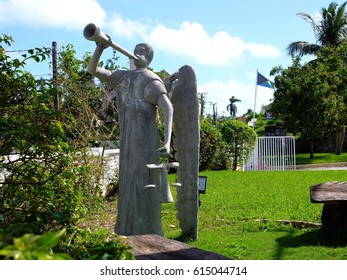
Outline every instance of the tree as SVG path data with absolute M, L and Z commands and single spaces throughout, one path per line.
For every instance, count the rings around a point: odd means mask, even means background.
M 270 106 L 276 117 L 283 120 L 288 130 L 294 134 L 298 134 L 310 143 L 310 158 L 313 158 L 314 147 L 314 143 L 319 140 L 325 135 L 327 130 L 337 116 L 337 110 L 342 105 L 336 89 L 337 75 L 329 70 L 329 63 L 322 62 L 319 54 L 319 59 L 301 66 L 299 57 L 293 59 L 293 65 L 284 70 L 280 67 L 275 67 L 271 72 L 276 75 L 275 79 L 276 87 L 274 94 L 274 101 Z
M 328 46 L 336 47 L 342 44 L 347 34 L 347 15 L 345 9 L 347 2 L 345 2 L 339 6 L 336 2 L 331 2 L 327 8 L 322 7 L 320 14 L 320 19 L 316 21 L 309 14 L 305 13 L 298 13 L 297 15 L 301 17 L 311 25 L 313 29 L 317 41 L 316 43 L 312 43 L 305 41 L 298 41 L 290 43 L 287 49 L 288 54 L 291 55 L 295 53 L 300 56 L 307 55 L 316 55 L 321 48 Z
M 200 171 L 207 170 L 211 170 L 220 169 L 218 161 L 220 157 L 220 150 L 221 136 L 220 132 L 214 125 L 214 121 L 209 117 L 200 120 L 200 148 L 199 167 Z
M 256 134 L 253 129 L 249 127 L 245 124 L 237 120 L 230 118 L 225 121 L 220 123 L 219 128 L 221 132 L 225 150 L 223 151 L 228 157 L 230 161 L 233 170 L 237 170 L 237 167 L 243 165 L 247 161 L 251 154 L 255 146 L 256 140 Z
M 318 53 L 317 62 L 323 64 L 327 67 L 327 80 L 329 84 L 330 93 L 329 97 L 330 105 L 330 110 L 329 114 L 331 130 L 335 130 L 336 140 L 336 154 L 339 155 L 342 151 L 345 133 L 345 125 L 347 121 L 347 69 L 346 65 L 347 57 L 347 42 L 345 42 L 337 48 L 327 47 L 324 48 Z
M 109 100 L 108 96 L 110 91 L 104 84 L 100 84 L 96 85 L 93 77 L 85 70 L 90 58 L 89 54 L 85 55 L 82 60 L 77 58 L 73 46 L 69 44 L 66 46 L 62 46 L 58 61 L 58 76 L 56 82 L 62 100 L 60 113 L 63 118 L 64 128 L 69 138 L 73 140 L 74 145 L 81 147 L 86 147 L 89 149 L 90 144 L 104 146 L 107 141 L 118 139 L 119 131 L 116 108 L 114 100 Z M 112 70 L 118 67 L 116 64 L 118 59 L 114 51 L 113 57 L 105 62 L 100 62 L 105 65 L 106 69 Z
M 36 81 L 33 75 L 25 70 L 26 62 L 30 60 L 40 62 L 48 58 L 50 54 L 50 48 L 35 48 L 23 54 L 21 58 L 12 58 L 5 52 L 5 46 L 10 46 L 13 41 L 12 37 L 1 35 L 0 40 L 0 167 L 1 172 L 0 193 L 0 227 L 14 226 L 19 234 L 21 230 L 39 233 L 59 227 L 71 225 L 80 217 L 89 211 L 92 203 L 95 210 L 100 204 L 100 185 L 96 175 L 93 163 L 87 155 L 79 152 L 84 148 L 73 142 L 74 137 L 69 137 L 67 130 L 67 124 L 63 121 L 74 119 L 68 112 L 58 111 L 53 107 L 54 91 L 56 90 L 51 81 L 47 80 Z M 62 97 L 67 101 L 67 89 L 73 87 L 64 80 L 67 85 L 60 84 L 59 90 L 66 95 Z M 76 122 L 70 122 L 69 131 L 76 131 L 80 123 Z M 70 82 L 75 83 L 76 79 Z M 72 68 L 71 64 L 68 68 Z
M 241 100 L 236 98 L 237 97 L 233 96 L 229 99 L 230 104 L 228 105 L 226 109 L 228 110 L 226 111 L 230 111 L 230 116 L 235 119 L 236 118 L 237 108 L 235 104 L 237 102 L 241 102 Z

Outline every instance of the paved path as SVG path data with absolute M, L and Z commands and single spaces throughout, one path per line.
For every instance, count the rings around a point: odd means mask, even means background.
M 296 168 L 298 170 L 347 170 L 347 162 L 339 162 L 337 163 L 333 163 L 325 164 L 327 163 L 319 164 L 309 164 L 297 165 Z

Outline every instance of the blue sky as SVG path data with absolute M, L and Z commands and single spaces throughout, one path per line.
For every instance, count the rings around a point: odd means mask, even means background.
M 316 17 L 321 7 L 327 7 L 331 1 L 317 0 L 313 1 L 285 0 L 250 0 L 246 1 L 220 0 L 211 1 L 185 0 L 166 1 L 160 0 L 47 0 L 0 0 L 0 32 L 12 35 L 16 42 L 11 46 L 11 50 L 23 50 L 42 46 L 50 47 L 54 40 L 60 49 L 62 45 L 72 44 L 81 58 L 85 52 L 94 52 L 94 43 L 84 39 L 82 34 L 84 26 L 91 22 L 100 26 L 103 31 L 111 36 L 113 41 L 132 52 L 136 43 L 145 42 L 153 46 L 155 54 L 151 67 L 157 71 L 164 69 L 171 74 L 186 64 L 192 65 L 196 72 L 198 83 L 198 91 L 207 93 L 207 113 L 212 113 L 212 103 L 216 104 L 220 115 L 228 115 L 226 108 L 230 96 L 235 96 L 243 102 L 237 103 L 238 115 L 243 115 L 249 108 L 254 109 L 254 99 L 256 75 L 257 70 L 270 79 L 269 73 L 272 68 L 279 65 L 286 67 L 291 64 L 291 59 L 286 53 L 286 48 L 291 41 L 302 40 L 315 42 L 311 26 L 296 14 L 301 11 Z M 256 111 L 259 112 L 261 105 L 269 104 L 274 91 L 264 87 L 257 87 Z M 33 63 L 27 66 L 34 75 L 50 74 L 51 70 L 47 64 L 38 65 Z M 127 58 L 121 55 L 120 65 L 127 66 Z M 107 50 L 102 57 L 105 60 L 111 56 L 111 50 Z M 344 1 L 334 1 L 340 4 Z

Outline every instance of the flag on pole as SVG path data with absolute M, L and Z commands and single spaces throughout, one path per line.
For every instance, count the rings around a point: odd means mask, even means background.
M 258 69 L 257 71 L 257 78 L 255 88 L 254 103 L 254 107 L 252 123 L 253 129 L 254 129 L 256 119 L 255 118 L 256 104 L 257 90 L 257 86 L 261 86 L 266 87 L 273 89 L 275 88 L 275 87 L 274 83 L 269 80 L 258 72 Z
M 269 80 L 258 72 L 257 73 L 257 85 L 260 86 L 267 87 L 273 89 L 274 89 L 274 83 Z

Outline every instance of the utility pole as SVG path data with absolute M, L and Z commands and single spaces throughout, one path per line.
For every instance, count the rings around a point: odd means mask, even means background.
M 54 100 L 54 109 L 58 111 L 59 111 L 60 107 L 59 96 L 58 90 L 56 85 L 57 81 L 57 44 L 54 40 L 54 42 L 52 42 L 52 63 L 53 79 L 53 83 L 55 95 Z
M 213 118 L 214 126 L 217 126 L 218 115 L 217 110 L 217 104 L 215 103 L 213 103 Z

